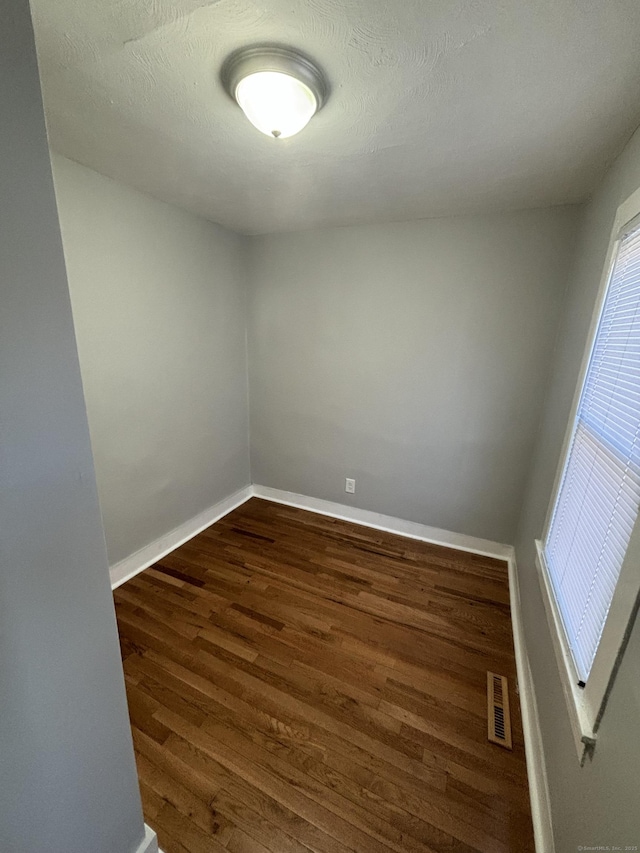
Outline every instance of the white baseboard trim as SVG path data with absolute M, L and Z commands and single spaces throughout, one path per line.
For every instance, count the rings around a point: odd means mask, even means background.
M 449 531 L 345 505 L 303 495 L 253 484 L 253 496 L 306 510 L 414 539 L 481 555 L 506 560 L 510 558 L 513 552 L 512 546 Z
M 112 590 L 138 574 L 254 496 L 278 503 L 288 505 L 410 538 L 485 556 L 508 560 L 513 552 L 512 546 L 448 531 L 393 517 L 320 499 L 258 485 L 244 487 L 111 567 L 110 572 Z
M 110 569 L 111 587 L 114 589 L 144 570 L 233 510 L 247 501 L 253 495 L 252 486 L 247 486 L 215 504 L 138 551 L 114 565 Z
M 159 851 L 156 833 L 145 823 L 145 835 L 143 840 L 136 850 L 136 853 L 162 853 Z
M 552 824 L 550 800 L 543 746 L 535 690 L 525 643 L 520 600 L 519 585 L 515 555 L 508 560 L 511 615 L 525 747 L 528 778 L 536 853 L 554 853 L 555 849 Z

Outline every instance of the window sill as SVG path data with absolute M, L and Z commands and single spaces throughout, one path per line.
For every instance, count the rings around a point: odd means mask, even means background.
M 587 756 L 592 756 L 596 742 L 596 735 L 594 731 L 594 721 L 585 700 L 583 688 L 578 687 L 578 678 L 576 674 L 570 650 L 568 646 L 550 581 L 541 540 L 536 540 L 536 565 L 540 587 L 560 675 L 563 691 L 568 712 L 575 745 L 579 761 L 582 767 Z

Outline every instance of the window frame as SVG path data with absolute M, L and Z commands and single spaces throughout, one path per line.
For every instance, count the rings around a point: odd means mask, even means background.
M 633 625 L 640 601 L 640 514 L 634 526 L 599 644 L 588 679 L 584 687 L 578 686 L 579 677 L 576 670 L 563 622 L 553 589 L 544 551 L 577 423 L 578 410 L 616 258 L 622 241 L 640 215 L 640 188 L 618 207 L 611 232 L 599 288 L 571 408 L 571 412 L 564 438 L 541 538 L 536 541 L 536 562 L 540 587 L 556 657 L 578 757 L 582 766 L 587 756 L 593 757 L 598 730 L 610 691 Z

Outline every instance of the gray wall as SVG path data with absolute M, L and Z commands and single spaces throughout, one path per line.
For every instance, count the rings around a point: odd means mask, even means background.
M 143 826 L 102 528 L 52 181 L 28 3 L 2 0 L 0 36 L 0 196 L 0 533 L 0 850 L 4 853 L 132 853 L 142 840 Z
M 540 537 L 552 490 L 603 268 L 608 243 L 617 207 L 640 186 L 640 133 L 636 132 L 586 209 L 556 346 L 552 378 L 547 394 L 542 423 L 517 538 L 517 556 L 524 612 L 526 637 L 537 693 L 551 794 L 558 853 L 577 850 L 578 845 L 640 845 L 640 630 L 636 624 L 600 728 L 594 761 L 581 769 L 578 763 L 535 571 L 534 539 Z
M 112 565 L 250 482 L 249 463 L 245 323 L 245 274 L 240 237 L 195 216 L 160 202 L 54 154 L 54 177 L 85 393 L 109 557 Z
M 249 317 L 252 474 L 255 483 L 356 506 L 453 531 L 509 543 L 513 541 L 543 396 L 557 316 L 566 283 L 580 208 L 565 208 L 344 228 L 251 238 L 250 245 L 250 294 Z M 345 495 L 344 477 L 356 477 L 356 496 Z

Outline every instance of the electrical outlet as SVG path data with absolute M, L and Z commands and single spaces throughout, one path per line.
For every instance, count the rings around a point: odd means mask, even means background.
M 355 479 L 350 478 L 346 478 L 345 483 L 345 490 L 347 493 L 354 494 L 355 492 Z

